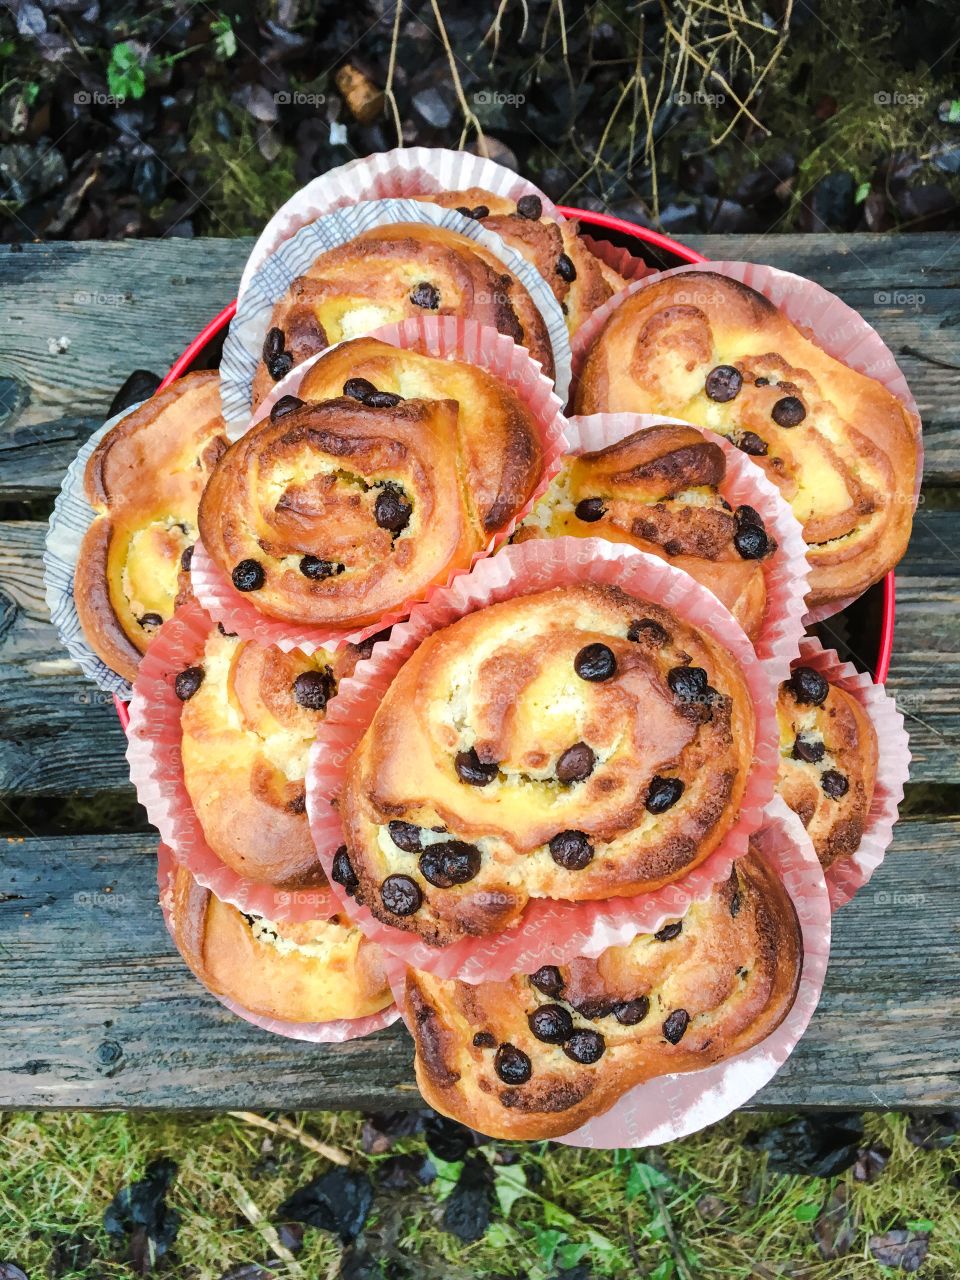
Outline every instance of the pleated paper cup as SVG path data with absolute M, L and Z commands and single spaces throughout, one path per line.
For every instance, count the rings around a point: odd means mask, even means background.
M 759 656 L 778 664 L 786 675 L 804 632 L 805 595 L 808 589 L 809 567 L 801 528 L 789 505 L 762 470 L 727 439 L 707 429 L 694 427 L 708 440 L 720 447 L 725 457 L 726 475 L 718 490 L 722 497 L 734 507 L 746 504 L 753 507 L 763 519 L 766 530 L 777 540 L 777 551 L 760 562 L 765 581 L 766 601 L 762 627 L 755 644 Z M 653 415 L 619 413 L 576 416 L 567 419 L 567 436 L 570 443 L 569 452 L 575 455 L 604 449 L 639 431 L 663 425 L 691 426 L 681 420 Z
M 688 264 L 655 273 L 633 282 L 595 311 L 576 333 L 572 345 L 574 387 L 589 350 L 613 312 L 638 290 L 686 272 L 708 272 L 741 282 L 766 297 L 816 346 L 847 366 L 879 382 L 901 402 L 914 423 L 917 452 L 917 463 L 914 477 L 913 504 L 915 510 L 919 496 L 923 471 L 923 445 L 920 416 L 916 401 L 889 348 L 877 332 L 860 314 L 822 286 L 799 275 L 763 264 L 711 260 L 703 264 Z M 808 611 L 804 620 L 808 626 L 834 615 L 852 603 L 855 597 L 824 603 Z
M 378 226 L 412 223 L 455 231 L 480 245 L 499 259 L 527 290 L 546 325 L 554 359 L 556 393 L 565 402 L 570 383 L 570 344 L 565 318 L 549 285 L 531 264 L 482 223 L 451 210 L 407 199 L 389 199 L 365 202 L 335 210 L 302 227 L 255 270 L 241 296 L 225 342 L 220 369 L 223 416 L 229 427 L 241 432 L 249 420 L 252 408 L 252 385 L 275 304 L 283 298 L 291 284 L 311 267 L 319 256 Z
M 566 444 L 566 420 L 552 385 L 526 351 L 507 336 L 474 321 L 424 315 L 376 330 L 371 336 L 403 349 L 412 349 L 437 358 L 463 361 L 483 368 L 510 386 L 530 411 L 539 436 L 544 462 L 540 481 L 518 514 L 492 537 L 467 565 L 452 568 L 443 584 L 430 586 L 367 625 L 350 629 L 336 628 L 329 624 L 299 623 L 273 618 L 260 611 L 248 596 L 236 590 L 227 574 L 215 564 L 200 541 L 196 543 L 191 564 L 191 586 L 196 597 L 216 621 L 243 638 L 287 651 L 297 648 L 308 654 L 321 647 L 335 649 L 349 642 L 356 644 L 407 616 L 415 605 L 429 600 L 442 585 L 446 586 L 505 543 L 559 471 Z M 309 370 L 326 352 L 310 358 L 287 374 L 258 409 L 255 423 L 268 417 L 273 404 L 283 396 L 296 394 Z
M 627 943 L 638 933 L 654 931 L 709 894 L 714 885 L 728 876 L 734 859 L 745 852 L 749 837 L 759 826 L 774 786 L 778 756 L 775 664 L 760 659 L 733 617 L 708 590 L 666 562 L 629 547 L 600 540 L 567 537 L 512 545 L 436 594 L 373 648 L 371 657 L 343 682 L 311 752 L 307 775 L 307 810 L 320 858 L 329 877 L 341 827 L 336 807 L 350 753 L 362 738 L 395 675 L 427 635 L 486 605 L 558 586 L 588 581 L 616 586 L 642 600 L 655 601 L 722 644 L 739 665 L 749 689 L 757 722 L 754 756 L 738 817 L 718 847 L 701 863 L 674 882 L 652 892 L 594 902 L 531 899 L 519 923 L 495 936 L 464 939 L 445 947 L 432 946 L 412 934 L 376 920 L 368 908 L 355 904 L 335 882 L 330 888 L 368 936 L 411 967 L 471 982 L 505 979 L 515 972 L 530 972 L 544 963 L 562 964 L 579 955 L 596 956 L 610 946 Z
M 534 184 L 513 171 L 486 158 L 463 151 L 424 147 L 412 147 L 380 152 L 348 162 L 314 178 L 286 201 L 269 221 L 254 245 L 240 281 L 239 295 L 242 299 L 251 280 L 267 258 L 302 228 L 334 210 L 361 202 L 479 188 L 514 201 L 528 194 L 540 197 L 545 215 L 563 222 L 556 205 Z
M 891 842 L 905 783 L 908 779 L 911 756 L 904 719 L 892 697 L 886 693 L 882 684 L 875 684 L 869 675 L 859 672 L 850 662 L 843 662 L 835 651 L 824 649 L 816 637 L 806 637 L 801 641 L 799 656 L 793 665 L 809 666 L 855 699 L 873 723 L 878 742 L 878 761 L 873 798 L 859 847 L 853 855 L 836 859 L 824 872 L 833 911 L 844 905 L 870 880 L 881 863 Z
M 131 780 L 148 817 L 176 861 L 186 866 L 200 885 L 242 911 L 284 923 L 329 918 L 343 909 L 326 886 L 295 889 L 278 887 L 243 876 L 225 864 L 208 844 L 186 787 L 182 758 L 181 703 L 173 687 L 178 673 L 202 660 L 206 640 L 214 622 L 198 603 L 193 601 L 179 608 L 160 629 L 140 665 L 132 692 L 127 751 Z
M 394 1023 L 401 1015 L 393 1002 L 377 1013 L 353 1019 L 338 1019 L 325 1022 L 295 1022 L 256 1014 L 229 998 L 212 990 L 193 970 L 186 955 L 181 951 L 184 961 L 204 988 L 222 1005 L 236 1016 L 261 1029 L 280 1036 L 315 1043 L 340 1043 L 372 1034 Z M 170 918 L 170 903 L 177 863 L 168 847 L 161 843 L 158 850 L 158 884 L 160 904 L 165 924 L 175 945 L 180 949 Z
M 607 241 L 596 239 L 581 232 L 580 239 L 591 254 L 620 275 L 627 284 L 649 277 L 658 270 L 651 266 L 641 257 L 631 254 L 629 250 Z

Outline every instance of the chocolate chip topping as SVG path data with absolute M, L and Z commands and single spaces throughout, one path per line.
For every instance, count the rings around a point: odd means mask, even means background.
M 376 387 L 367 379 L 360 377 L 355 377 L 347 380 L 343 386 L 343 395 L 364 402 L 368 396 L 376 393 Z
M 196 665 L 187 668 L 178 673 L 174 682 L 174 689 L 177 697 L 182 703 L 191 699 L 199 689 L 204 679 L 205 672 L 202 666 Z
M 671 778 L 655 775 L 651 781 L 644 807 L 651 813 L 658 814 L 665 812 L 675 805 L 682 795 L 684 790 L 684 782 L 678 778 Z
M 742 896 L 738 889 L 732 896 L 730 904 L 730 911 L 732 918 L 736 918 L 740 911 L 742 906 Z
M 478 1048 L 493 1048 L 496 1044 L 496 1039 L 491 1032 L 484 1031 L 479 1031 L 473 1037 L 473 1045 Z
M 403 397 L 398 394 L 380 390 L 376 390 L 366 396 L 363 403 L 368 407 L 377 409 L 394 407 L 402 401 Z
M 558 760 L 556 768 L 556 778 L 562 783 L 572 783 L 582 781 L 590 775 L 595 765 L 595 753 L 586 743 L 579 742 L 564 751 Z
M 185 571 L 189 571 L 191 567 L 194 549 L 194 545 L 189 545 L 182 550 L 180 561 L 181 569 Z
M 562 280 L 569 283 L 573 282 L 577 277 L 577 272 L 574 263 L 566 253 L 561 253 L 557 259 L 556 268 L 558 274 Z
M 521 217 L 531 220 L 539 220 L 542 215 L 542 201 L 537 195 L 531 194 L 523 196 L 517 200 L 516 211 Z
M 648 996 L 642 996 L 635 999 L 616 1004 L 613 1009 L 614 1016 L 622 1025 L 631 1026 L 639 1024 L 648 1015 L 650 1003 Z
M 286 351 L 276 356 L 266 362 L 268 371 L 272 379 L 276 382 L 280 381 L 293 367 L 293 358 L 291 354 Z
M 797 666 L 793 671 L 786 685 L 797 703 L 808 705 L 822 705 L 829 693 L 829 684 L 821 674 L 808 666 Z
M 579 871 L 586 867 L 594 857 L 594 851 L 585 833 L 574 830 L 565 830 L 554 836 L 549 843 L 551 855 L 556 863 L 563 868 L 570 871 Z
M 480 220 L 489 216 L 490 211 L 488 206 L 480 204 L 482 205 L 475 206 L 470 212 L 471 217 L 476 220 Z
M 794 396 L 786 396 L 776 401 L 771 412 L 772 419 L 780 426 L 786 428 L 792 428 L 797 426 L 806 418 L 806 410 L 801 400 Z
M 575 1062 L 582 1065 L 590 1065 L 598 1061 L 605 1051 L 606 1046 L 604 1037 L 596 1031 L 585 1029 L 575 1031 L 565 1043 L 563 1047 L 564 1053 Z
M 530 983 L 543 994 L 553 998 L 559 998 L 565 988 L 560 969 L 554 966 L 545 965 L 540 967 L 537 971 L 529 976 Z
M 669 687 L 677 699 L 687 702 L 692 702 L 701 700 L 708 690 L 707 672 L 702 668 L 693 666 L 682 666 L 673 668 L 668 672 L 667 681 Z
M 678 1009 L 671 1012 L 663 1024 L 662 1028 L 664 1036 L 671 1044 L 676 1045 L 682 1038 L 689 1024 L 690 1018 L 686 1010 Z
M 336 692 L 336 682 L 332 672 L 328 667 L 321 671 L 311 670 L 300 673 L 293 682 L 293 696 L 298 705 L 310 710 L 325 710 L 327 704 Z
M 835 770 L 831 769 L 825 771 L 821 777 L 821 785 L 825 794 L 832 799 L 839 799 L 849 791 L 849 782 L 847 777 Z
M 388 831 L 395 845 L 402 850 L 409 853 L 420 852 L 422 845 L 422 829 L 414 824 L 397 820 L 393 820 L 388 823 Z
M 438 309 L 440 304 L 440 294 L 438 289 L 433 285 L 427 282 L 420 282 L 414 287 L 409 296 L 412 304 L 425 309 L 434 310 Z
M 341 885 L 349 892 L 354 891 L 359 885 L 359 880 L 351 864 L 346 845 L 338 846 L 334 856 L 331 872 L 332 880 Z
M 795 740 L 791 753 L 793 760 L 814 764 L 819 763 L 823 759 L 825 752 L 824 742 L 819 737 L 801 734 Z
M 654 936 L 658 941 L 663 942 L 671 941 L 681 934 L 683 926 L 682 919 L 669 923 L 656 932 Z
M 769 540 L 763 528 L 751 524 L 742 526 L 735 531 L 733 539 L 734 546 L 740 557 L 746 560 L 755 560 L 762 559 L 768 552 L 770 548 Z
M 498 773 L 498 765 L 494 762 L 481 762 L 475 748 L 457 753 L 454 762 L 454 766 L 458 777 L 464 784 L 474 786 L 486 786 L 496 778 Z
M 602 499 L 597 496 L 580 500 L 575 507 L 575 514 L 577 518 L 586 523 L 591 523 L 599 521 L 605 513 L 606 509 Z
M 332 562 L 319 558 L 315 555 L 307 554 L 302 557 L 299 564 L 299 569 L 302 575 L 310 579 L 319 581 L 344 572 L 346 566 L 341 563 Z
M 377 525 L 396 534 L 402 532 L 408 525 L 413 506 L 404 498 L 402 490 L 397 485 L 387 484 L 378 493 L 374 506 L 374 514 Z
M 591 682 L 603 682 L 609 680 L 616 674 L 617 666 L 615 655 L 607 645 L 598 642 L 582 647 L 574 659 L 574 669 L 581 679 Z
M 501 1080 L 508 1085 L 520 1085 L 529 1080 L 532 1074 L 532 1065 L 529 1057 L 521 1050 L 509 1043 L 503 1043 L 498 1048 L 494 1058 L 494 1069 Z
M 448 888 L 455 884 L 463 884 L 473 879 L 479 872 L 482 859 L 480 851 L 476 846 L 461 840 L 450 840 L 431 845 L 421 855 L 419 861 L 420 871 L 429 882 L 439 888 Z
M 411 877 L 400 874 L 394 874 L 387 877 L 380 886 L 380 896 L 384 907 L 392 914 L 403 917 L 414 914 L 422 905 L 422 894 L 418 885 Z
M 575 1006 L 578 1013 L 586 1019 L 593 1021 L 609 1016 L 613 1011 L 614 1001 L 608 998 L 593 998 L 580 1001 Z
M 762 518 L 754 507 L 744 504 L 737 507 L 734 512 L 735 523 L 738 527 L 754 526 L 764 530 L 764 523 Z
M 261 589 L 265 581 L 265 575 L 262 565 L 254 559 L 245 559 L 235 566 L 231 575 L 234 587 L 239 591 L 246 593 Z
M 752 431 L 743 431 L 735 439 L 735 443 L 740 450 L 751 456 L 765 456 L 768 452 L 768 444 Z
M 155 628 L 163 625 L 163 619 L 160 614 L 153 612 L 146 612 L 139 619 L 139 625 L 143 628 Z
M 541 1006 L 528 1016 L 528 1024 L 535 1037 L 545 1043 L 558 1045 L 568 1039 L 573 1032 L 573 1021 L 568 1011 L 559 1005 L 548 1004 Z
M 742 387 L 742 375 L 735 367 L 728 365 L 718 365 L 709 372 L 705 381 L 705 391 L 707 396 L 716 402 L 723 403 L 733 400 L 739 393 Z
M 664 627 L 652 619 L 646 618 L 632 620 L 628 627 L 627 639 L 633 642 L 645 641 L 661 647 L 669 642 L 671 637 Z
M 283 331 L 276 327 L 269 329 L 265 337 L 262 349 L 262 358 L 267 363 L 283 352 L 285 340 Z
M 281 396 L 270 409 L 270 421 L 275 422 L 281 418 L 288 415 L 304 405 L 305 401 L 293 395 L 288 395 Z

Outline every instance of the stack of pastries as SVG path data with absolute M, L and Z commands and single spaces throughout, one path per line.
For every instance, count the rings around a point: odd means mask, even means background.
M 853 861 L 870 825 L 884 754 L 867 704 L 825 664 L 783 659 L 766 684 L 747 669 L 771 610 L 767 573 L 783 549 L 770 516 L 725 498 L 729 455 L 702 427 L 726 437 L 781 491 L 808 545 L 811 608 L 835 608 L 879 580 L 899 559 L 909 539 L 918 438 L 910 412 L 886 387 L 829 355 L 762 294 L 710 268 L 630 283 L 544 198 L 472 161 L 461 184 L 443 192 L 427 181 L 413 199 L 462 214 L 459 231 L 429 221 L 381 222 L 322 252 L 262 313 L 248 429 L 229 441 L 215 372 L 187 374 L 123 418 L 99 443 L 84 472 L 91 521 L 78 553 L 74 587 L 77 614 L 92 652 L 134 685 L 150 752 L 150 711 L 162 703 L 176 730 L 169 803 L 189 814 L 194 847 L 174 847 L 161 901 L 173 939 L 201 983 L 252 1019 L 294 1035 L 327 1024 L 366 1028 L 397 1004 L 414 1038 L 417 1083 L 429 1105 L 495 1137 L 542 1139 L 569 1133 L 621 1103 L 637 1086 L 728 1060 L 764 1042 L 791 1014 L 805 962 L 796 902 L 743 819 L 771 725 L 769 784 L 801 820 L 824 871 Z M 567 453 L 550 480 L 541 425 L 521 384 L 456 349 L 433 355 L 375 330 L 414 317 L 477 323 L 525 348 L 547 379 L 560 379 L 543 297 L 575 337 L 574 413 L 658 414 L 672 421 L 628 424 L 601 448 Z M 587 920 L 610 903 L 644 904 L 679 887 L 678 914 L 584 955 L 544 953 L 491 981 L 432 958 L 497 948 L 536 911 L 571 908 Z M 546 564 L 556 548 L 582 549 L 583 575 L 545 586 L 531 573 L 491 601 L 430 615 L 432 592 L 481 562 Z M 319 843 L 310 784 L 314 744 L 340 742 L 339 690 L 359 690 L 382 658 L 387 673 L 337 764 L 333 843 Z M 588 569 L 607 543 L 631 564 L 672 565 L 669 599 L 630 589 Z M 274 630 L 236 633 L 204 595 L 192 561 L 195 541 L 248 612 Z M 389 628 L 423 600 L 430 623 L 399 657 Z M 683 881 L 714 866 L 729 842 L 735 859 L 698 894 L 683 897 Z M 188 644 L 174 628 L 187 613 L 203 618 Z M 321 628 L 322 642 L 282 641 L 302 626 Z M 313 911 L 286 909 L 307 894 Z

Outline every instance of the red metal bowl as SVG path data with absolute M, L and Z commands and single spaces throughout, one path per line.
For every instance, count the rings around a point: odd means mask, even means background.
M 895 577 L 892 571 L 850 608 L 821 626 L 822 637 L 827 645 L 847 650 L 882 683 L 888 675 L 894 638 L 895 608 Z M 588 226 L 597 239 L 611 240 L 662 268 L 684 263 L 703 263 L 709 261 L 703 255 L 667 236 L 607 214 L 560 205 L 560 212 Z M 223 339 L 237 307 L 234 301 L 211 321 L 194 339 L 172 366 L 161 384 L 161 389 L 193 368 L 211 367 L 218 362 Z M 118 701 L 118 711 L 125 726 L 127 721 L 126 706 Z M 871 662 L 868 655 L 875 649 L 876 655 Z

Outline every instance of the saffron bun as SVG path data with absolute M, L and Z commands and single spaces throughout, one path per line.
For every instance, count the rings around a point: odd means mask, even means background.
M 185 866 L 177 867 L 164 902 L 169 928 L 179 951 L 198 980 L 214 994 L 228 998 L 257 1016 L 297 1023 L 312 1023 L 365 1017 L 386 1008 L 392 1001 L 379 949 L 345 919 L 278 924 L 257 916 L 246 915 L 199 885 Z
M 171 616 L 185 585 L 181 567 L 188 562 L 197 534 L 197 513 L 200 496 L 214 463 L 227 446 L 216 371 L 189 373 L 152 397 L 120 421 L 101 440 L 88 461 L 84 478 L 86 498 L 96 514 L 82 541 L 75 572 L 74 593 L 79 619 L 88 644 L 109 667 L 132 683 L 141 657 L 163 622 Z
M 499 932 L 518 920 L 529 898 L 598 900 L 652 890 L 681 876 L 708 856 L 735 822 L 753 757 L 756 716 L 743 673 L 724 647 L 665 608 L 631 597 L 615 586 L 584 583 L 519 596 L 478 610 L 429 635 L 400 669 L 347 763 L 339 804 L 346 845 L 339 877 L 380 920 L 438 945 Z
M 583 358 L 575 399 L 577 413 L 629 411 L 677 416 L 725 435 L 745 450 L 778 486 L 802 526 L 811 568 L 809 604 L 815 606 L 855 597 L 881 578 L 901 560 L 911 533 L 918 443 L 914 420 L 901 401 L 876 380 L 845 366 L 810 340 L 767 298 L 744 284 L 709 271 L 682 272 L 637 290 L 612 312 Z
M 513 536 L 513 542 L 556 536 L 599 537 L 628 544 L 665 559 L 687 572 L 721 600 L 753 641 L 759 633 L 764 615 L 766 591 L 762 562 L 776 550 L 777 543 L 766 531 L 761 517 L 750 507 L 731 508 L 718 491 L 727 470 L 723 450 L 692 427 L 664 425 L 638 431 L 602 449 L 566 457 L 558 475 Z
M 695 1071 L 745 1051 L 769 1036 L 791 1010 L 798 988 L 804 948 L 795 909 L 780 879 L 761 858 L 751 853 L 735 863 L 731 878 L 653 935 L 639 935 L 629 944 L 608 949 L 595 959 L 579 958 L 562 967 L 545 966 L 532 975 L 517 975 L 504 982 L 473 985 L 407 969 L 402 1008 L 415 1040 L 417 1083 L 426 1102 L 438 1111 L 495 1138 L 536 1140 L 565 1135 L 608 1109 L 631 1088 L 661 1075 Z
M 413 223 L 378 226 L 319 256 L 307 272 L 297 278 L 274 307 L 251 391 L 254 409 L 292 367 L 329 346 L 423 313 L 473 319 L 511 337 L 539 362 L 550 379 L 555 375 L 554 361 L 546 323 L 520 280 L 486 247 L 455 231 L 431 225 Z
M 214 470 L 201 501 L 199 520 L 204 548 L 262 614 L 295 622 L 321 623 L 345 630 L 379 620 L 470 562 L 522 510 L 542 477 L 544 453 L 536 421 L 513 388 L 482 368 L 459 361 L 438 359 L 365 337 L 337 347 L 311 367 L 296 397 L 285 397 L 226 452 Z M 250 586 L 237 566 L 247 568 Z
M 790 677 L 779 686 L 777 712 L 780 741 L 780 757 L 777 788 L 784 801 L 797 814 L 811 838 L 822 866 L 827 869 L 836 861 L 857 853 L 872 804 L 878 764 L 878 741 L 873 722 L 858 701 L 844 689 L 830 683 L 818 672 L 797 662 Z

